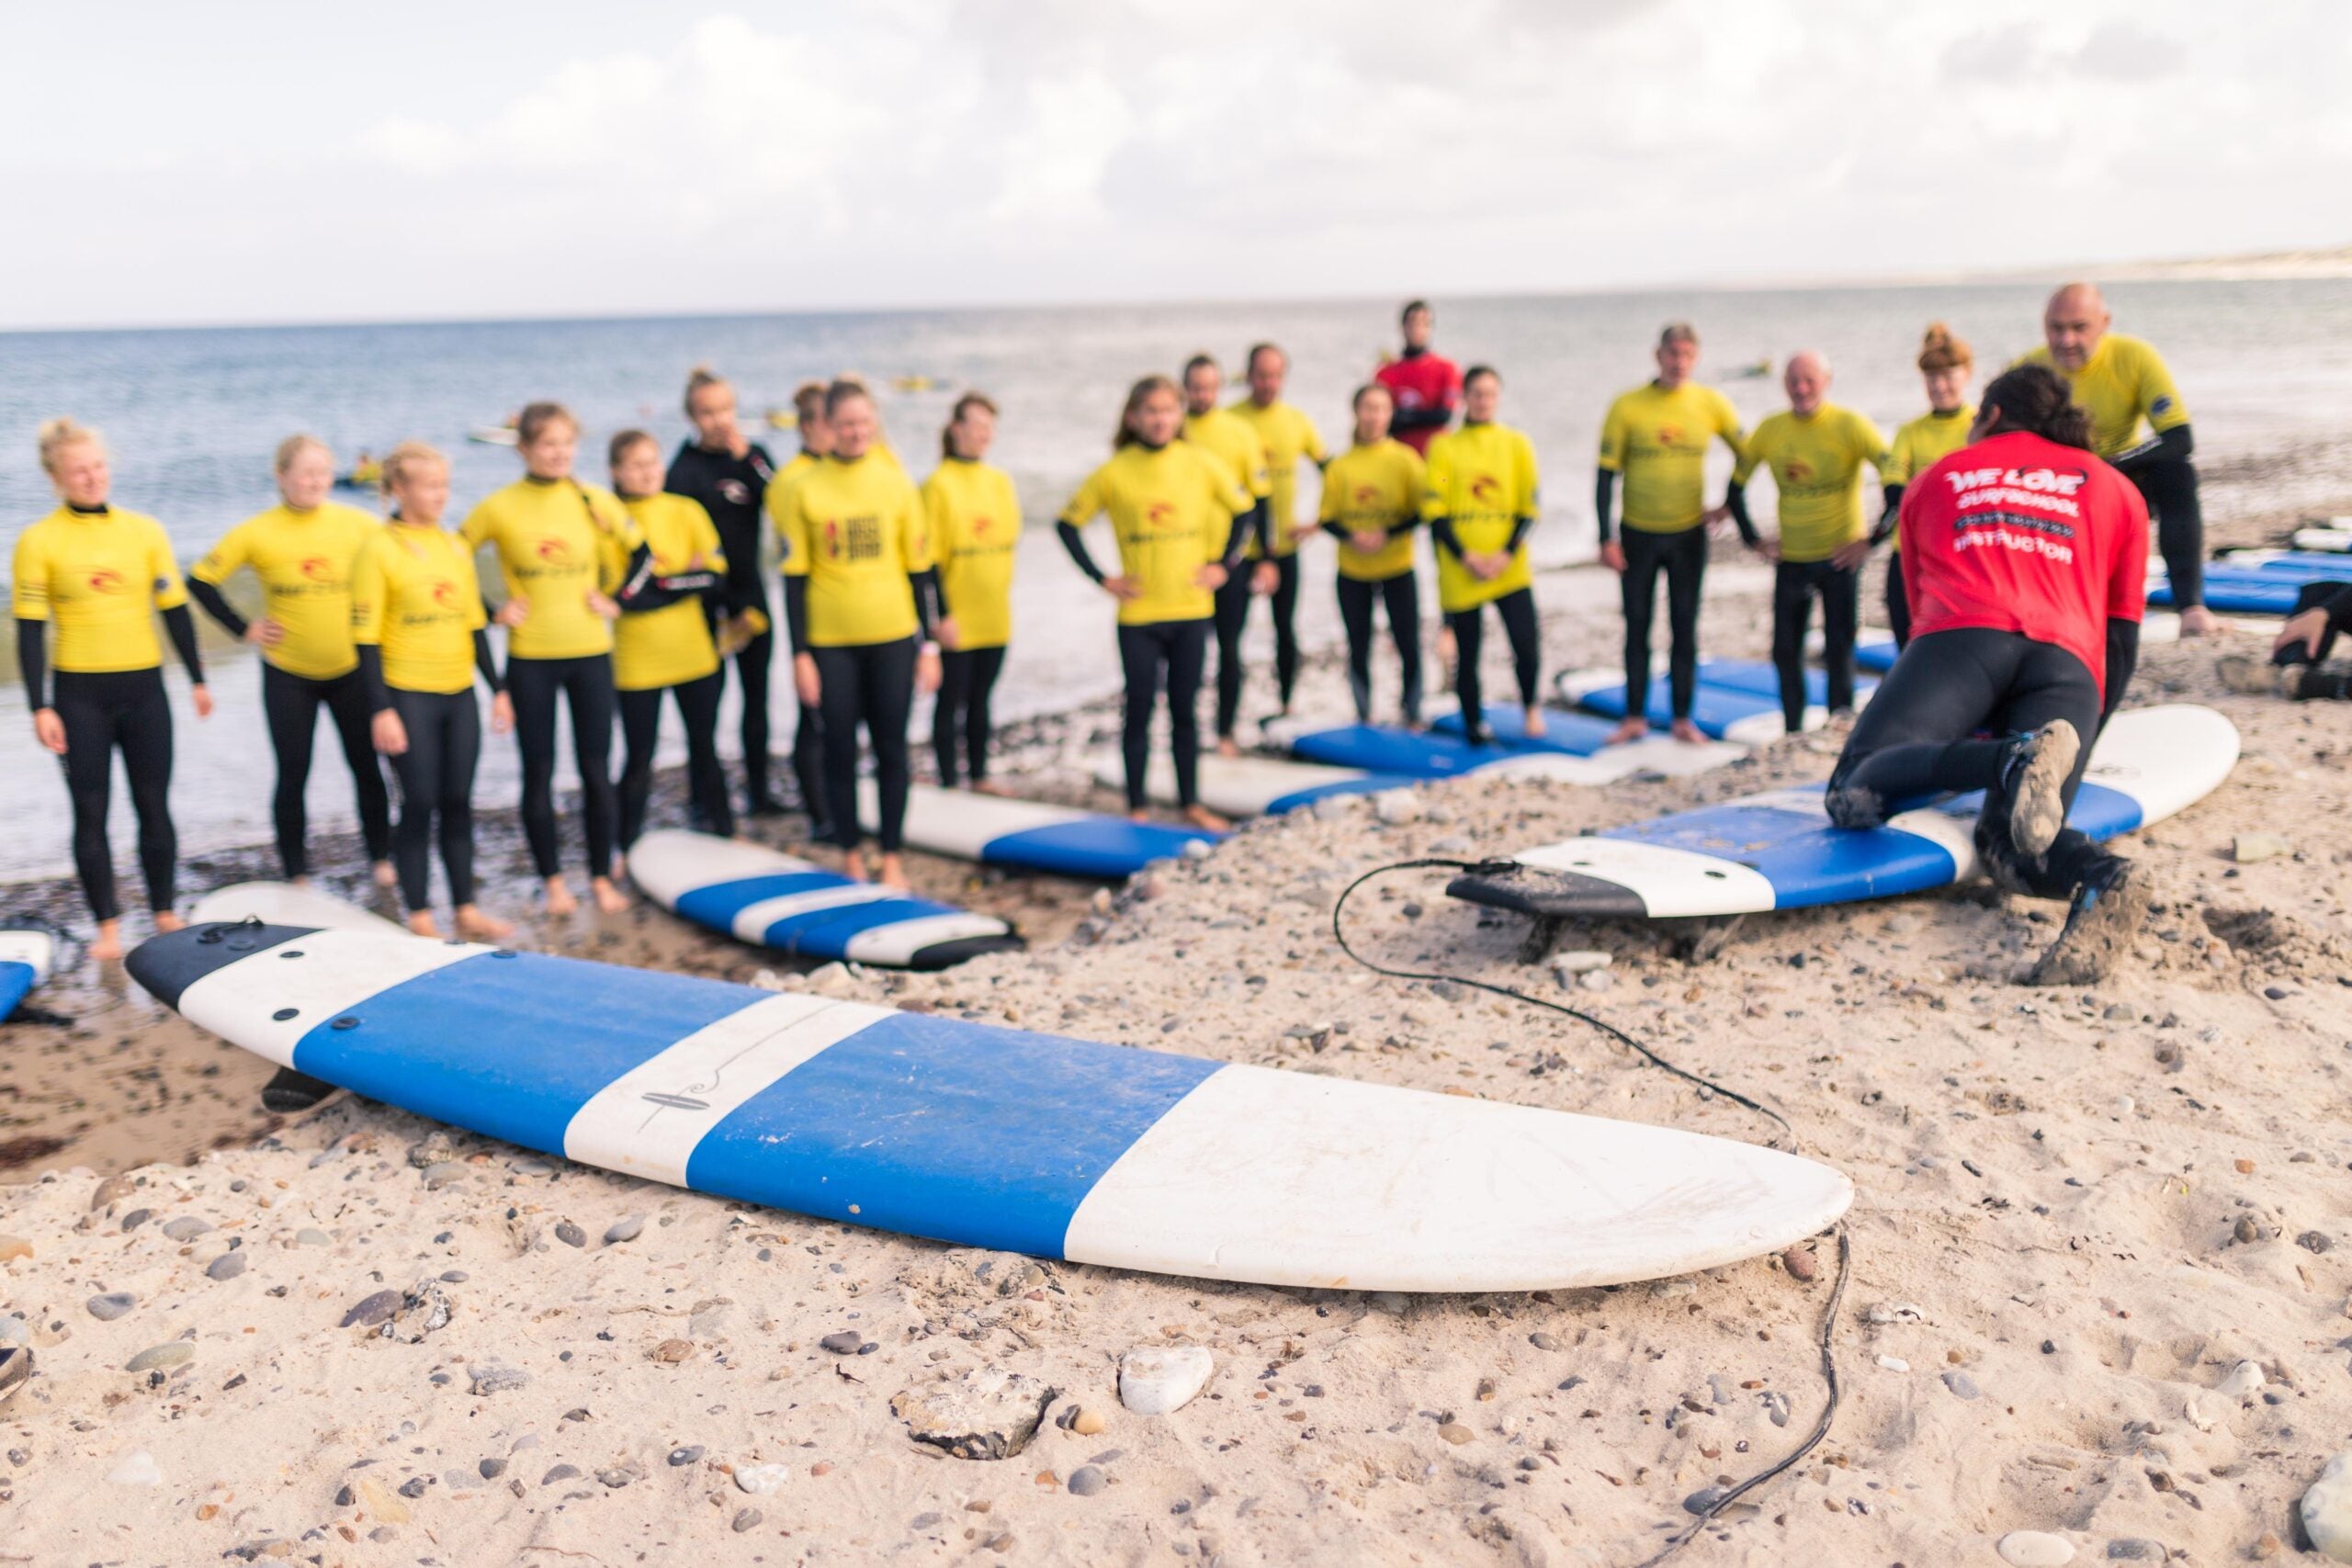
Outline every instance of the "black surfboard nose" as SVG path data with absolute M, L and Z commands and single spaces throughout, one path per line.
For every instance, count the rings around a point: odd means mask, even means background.
M 312 933 L 315 929 L 243 921 L 206 923 L 149 938 L 129 954 L 125 965 L 131 977 L 164 1005 L 177 1010 L 185 990 L 200 978 L 267 949 Z

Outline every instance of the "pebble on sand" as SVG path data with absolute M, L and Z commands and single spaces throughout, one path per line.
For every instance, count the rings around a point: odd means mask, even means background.
M 642 1232 L 646 1218 L 641 1214 L 632 1214 L 614 1223 L 605 1233 L 604 1240 L 606 1245 L 624 1243 L 636 1239 Z
M 469 1364 L 467 1369 L 472 1395 L 481 1396 L 524 1387 L 531 1381 L 527 1372 L 501 1361 L 492 1360 L 481 1363 Z
M 216 1281 L 234 1279 L 246 1270 L 247 1260 L 243 1252 L 239 1250 L 226 1253 L 212 1261 L 206 1270 L 208 1276 Z
M 141 1372 L 181 1365 L 192 1359 L 195 1347 L 186 1341 L 172 1341 L 150 1348 L 137 1354 L 127 1362 L 125 1370 L 135 1372 Z
M 1090 1464 L 1080 1467 L 1069 1475 L 1066 1487 L 1073 1495 L 1091 1496 L 1103 1490 L 1107 1483 L 1107 1477 L 1099 1466 Z
M 208 1222 L 194 1215 L 182 1215 L 166 1222 L 161 1227 L 163 1234 L 174 1241 L 185 1243 L 215 1228 Z
M 1149 1416 L 1168 1414 L 1181 1408 L 1202 1391 L 1214 1370 L 1213 1357 L 1206 1348 L 1196 1347 L 1143 1347 L 1129 1351 L 1121 1359 L 1118 1391 L 1123 1404 L 1136 1414 Z
M 2075 1555 L 2075 1548 L 2062 1537 L 2037 1530 L 2017 1530 L 2004 1535 L 1996 1545 L 2000 1558 L 2012 1568 L 2064 1568 Z
M 102 1321 L 114 1321 L 128 1314 L 136 1304 L 136 1297 L 130 1292 L 119 1292 L 95 1295 L 86 1302 L 85 1306 L 91 1315 Z
M 2264 832 L 2238 834 L 2233 842 L 2233 860 L 2241 864 L 2250 863 L 2291 853 L 2292 846 L 2289 840 L 2280 835 Z
M 402 1293 L 397 1290 L 386 1289 L 365 1297 L 346 1311 L 339 1323 L 342 1327 L 359 1325 L 373 1327 L 380 1325 L 393 1316 L 402 1303 Z
M 2333 1455 L 2301 1501 L 2300 1513 L 2304 1530 L 2315 1550 L 2324 1557 L 2335 1562 L 2352 1563 L 2352 1449 Z
M 2241 1359 L 2217 1385 L 2215 1392 L 2223 1398 L 2236 1400 L 2246 1398 L 2258 1392 L 2265 1386 L 2267 1379 L 2259 1364 L 2250 1359 Z
M 767 1495 L 775 1494 L 790 1474 L 789 1467 L 779 1462 L 737 1467 L 733 1473 L 734 1483 L 744 1493 L 758 1495 Z
M 1800 1281 L 1810 1281 L 1816 1278 L 1818 1271 L 1817 1257 L 1809 1247 L 1799 1245 L 1790 1247 L 1781 1256 L 1782 1267 L 1791 1277 Z
M 759 1509 L 746 1506 L 739 1510 L 732 1519 L 731 1529 L 734 1533 L 744 1533 L 754 1528 L 761 1522 L 763 1516 Z
M 22 1237 L 0 1234 L 0 1264 L 17 1258 L 33 1257 L 34 1253 L 31 1244 Z
M 126 1485 L 157 1486 L 163 1484 L 164 1477 L 157 1462 L 146 1450 L 134 1450 L 123 1455 L 108 1472 L 106 1478 L 110 1483 Z

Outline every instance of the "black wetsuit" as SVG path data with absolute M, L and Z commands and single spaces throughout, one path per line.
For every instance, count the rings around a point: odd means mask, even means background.
M 775 467 L 766 449 L 753 442 L 741 457 L 686 441 L 673 457 L 664 480 L 665 491 L 693 499 L 703 506 L 717 528 L 728 565 L 722 593 L 723 608 L 730 615 L 756 608 L 769 620 L 769 628 L 744 645 L 733 658 L 741 694 L 741 740 L 746 781 L 746 811 L 755 815 L 775 810 L 771 786 L 769 694 L 775 649 L 774 613 L 760 566 L 765 532 L 762 504 Z
M 1628 525 L 1618 536 L 1626 564 L 1621 581 L 1621 602 L 1625 623 L 1623 648 L 1627 715 L 1646 714 L 1650 680 L 1650 645 L 1657 579 L 1662 572 L 1667 581 L 1670 643 L 1669 668 L 1671 715 L 1678 719 L 1689 717 L 1695 699 L 1699 615 L 1710 547 L 1708 527 L 1702 523 L 1675 532 L 1657 532 Z M 1595 501 L 1600 542 L 1611 542 L 1617 473 L 1605 468 L 1598 472 Z M 1753 547 L 1758 538 L 1747 510 L 1743 488 L 1734 483 L 1724 497 L 1745 540 Z
M 2293 614 L 2300 615 L 2317 608 L 2325 611 L 2328 623 L 2315 645 L 2297 644 L 2273 653 L 2273 662 L 2281 666 L 2305 666 L 2288 694 L 2297 700 L 2352 700 L 2352 673 L 2342 670 L 2328 671 L 2319 668 L 2334 649 L 2338 637 L 2352 629 L 2352 582 L 2330 581 L 2305 584 L 2299 592 Z

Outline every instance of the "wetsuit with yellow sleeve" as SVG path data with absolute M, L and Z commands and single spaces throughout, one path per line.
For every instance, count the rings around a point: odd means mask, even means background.
M 1077 566 L 1098 585 L 1107 581 L 1087 550 L 1080 531 L 1096 516 L 1108 514 L 1117 544 L 1121 577 L 1136 590 L 1117 605 L 1117 643 L 1125 682 L 1122 746 L 1130 810 L 1145 808 L 1150 723 L 1163 684 L 1169 695 L 1172 754 L 1181 806 L 1197 803 L 1197 697 L 1217 594 L 1196 581 L 1204 566 L 1218 565 L 1238 575 L 1257 498 L 1230 466 L 1186 440 L 1154 447 L 1134 440 L 1087 479 L 1059 515 L 1057 533 Z
M 688 753 L 688 791 L 694 828 L 724 837 L 733 835 L 733 815 L 715 740 L 724 678 L 710 624 L 713 616 L 725 613 L 730 579 L 729 561 L 714 521 L 700 502 L 682 495 L 659 493 L 623 501 L 640 543 L 616 598 L 622 613 L 615 627 L 614 668 L 625 756 L 618 784 L 619 845 L 626 852 L 640 835 L 650 804 L 662 694 L 671 693 L 682 718 Z
M 1537 466 L 1532 446 L 1523 433 L 1492 423 L 1465 422 L 1460 428 L 1438 436 L 1430 446 L 1421 510 L 1435 546 L 1440 604 L 1456 642 L 1456 684 L 1467 733 L 1476 743 L 1487 738 L 1479 669 L 1484 605 L 1494 604 L 1510 641 L 1523 705 L 1538 706 L 1541 649 L 1526 539 L 1539 514 Z M 1492 578 L 1481 578 L 1468 568 L 1466 557 L 1494 552 L 1509 556 L 1505 568 Z
M 1975 412 L 1962 407 L 1950 411 L 1930 411 L 1899 426 L 1890 445 L 1888 465 L 1880 472 L 1883 486 L 1883 512 L 1871 536 L 1873 546 L 1892 538 L 1896 556 L 1900 549 L 1899 518 L 1902 495 L 1910 482 L 1942 457 L 1966 445 Z M 1885 572 L 1884 605 L 1899 652 L 1909 641 L 1910 614 L 1899 560 Z
M 2161 354 L 2142 339 L 2110 332 L 2103 333 L 2084 367 L 2071 373 L 2056 366 L 2046 344 L 2030 351 L 2017 363 L 2041 365 L 2056 370 L 2069 384 L 2075 402 L 2089 414 L 2094 451 L 2134 482 L 2153 514 L 2175 607 L 2201 606 L 2203 561 L 2201 506 L 2193 461 L 2194 441 L 2189 414 Z
M 1360 720 L 1370 722 L 1372 711 L 1371 662 L 1375 601 L 1383 601 L 1401 666 L 1404 717 L 1408 725 L 1419 724 L 1422 691 L 1413 533 L 1419 525 L 1427 470 L 1419 455 L 1399 440 L 1386 438 L 1371 445 L 1357 445 L 1332 460 L 1325 470 L 1320 510 L 1321 527 L 1339 541 L 1337 594 L 1349 644 L 1350 683 Z M 1353 541 L 1361 534 L 1380 534 L 1386 541 L 1376 550 L 1360 550 Z
M 139 856 L 152 909 L 171 909 L 175 891 L 176 835 L 167 809 L 174 734 L 153 623 L 158 611 L 192 682 L 202 684 L 204 673 L 183 581 L 164 528 L 153 517 L 104 506 L 87 511 L 63 504 L 20 534 L 14 549 L 12 593 L 20 670 L 30 710 L 53 709 L 63 726 L 67 750 L 61 759 L 73 805 L 73 856 L 95 919 L 104 922 L 119 918 L 107 827 L 113 753 L 120 750 L 138 821 Z M 47 630 L 55 626 L 54 692 Z
M 1854 649 L 1859 620 L 1859 566 L 1840 568 L 1832 558 L 1840 548 L 1868 539 L 1863 512 L 1861 469 L 1870 465 L 1883 478 L 1890 462 L 1885 439 L 1868 418 L 1854 411 L 1825 402 L 1805 417 L 1787 410 L 1770 415 L 1751 434 L 1734 477 L 1735 487 L 1744 484 L 1757 468 L 1769 468 L 1778 490 L 1779 558 L 1775 570 L 1773 650 L 1786 728 L 1792 735 L 1802 730 L 1808 704 L 1804 648 L 1814 597 L 1822 601 L 1828 708 L 1833 714 L 1851 711 L 1855 699 Z
M 584 837 L 591 879 L 610 877 L 617 821 L 610 760 L 615 705 L 611 624 L 590 600 L 617 591 L 636 542 L 634 525 L 613 494 L 574 480 L 526 478 L 488 496 L 467 516 L 459 536 L 469 547 L 494 546 L 506 594 L 526 604 L 525 619 L 508 632 L 506 678 L 514 707 L 523 777 L 522 815 L 537 873 L 548 880 L 560 874 L 560 850 L 553 795 L 558 701 L 570 708 L 582 795 Z
M 1012 585 L 1022 518 L 1011 476 L 990 464 L 949 456 L 925 480 L 921 492 L 938 567 L 943 615 L 954 622 L 956 646 L 942 649 L 942 683 L 933 710 L 933 746 L 940 781 L 950 788 L 959 784 L 966 764 L 975 784 L 986 778 L 992 726 L 990 705 L 993 688 L 1001 671 L 1012 626 Z
M 369 732 L 369 710 L 351 634 L 351 571 L 363 544 L 382 526 L 376 515 L 330 502 L 303 512 L 281 503 L 233 527 L 189 572 L 190 597 L 233 637 L 244 638 L 249 624 L 228 602 L 220 589 L 239 570 L 250 568 L 263 587 L 266 616 L 284 632 L 279 641 L 261 647 L 264 710 L 277 764 L 272 812 L 284 875 L 292 880 L 308 874 L 306 796 L 319 709 L 327 708 L 353 775 L 357 811 L 368 859 L 380 863 L 391 853 L 389 796 Z
M 481 716 L 472 688 L 477 670 L 495 693 L 502 683 L 489 640 L 473 551 L 457 536 L 439 527 L 393 521 L 375 530 L 357 556 L 351 582 L 351 631 L 372 711 L 397 713 L 405 737 L 405 750 L 389 760 L 401 784 L 401 811 L 391 854 L 407 909 L 413 914 L 429 908 L 431 853 L 436 837 L 453 903 L 462 907 L 474 900 L 471 790 L 481 750 Z
M 1670 637 L 1669 672 L 1672 714 L 1686 719 L 1695 700 L 1698 617 L 1709 550 L 1705 519 L 1705 464 L 1710 447 L 1720 438 L 1738 458 L 1746 437 L 1737 412 L 1720 391 L 1687 381 L 1670 389 L 1652 381 L 1619 395 L 1607 411 L 1600 437 L 1595 492 L 1599 540 L 1605 549 L 1611 542 L 1619 479 L 1624 487 L 1621 598 L 1625 625 L 1623 649 L 1629 714 L 1645 713 L 1650 677 L 1650 638 L 1660 574 L 1666 579 Z M 1736 513 L 1745 537 L 1755 539 L 1743 508 Z
M 899 852 L 910 777 L 907 735 L 917 660 L 935 618 L 937 578 L 922 501 L 896 461 L 876 450 L 851 458 L 827 457 L 797 479 L 785 497 L 786 583 L 788 630 L 795 655 L 808 654 L 817 667 L 823 719 L 824 785 L 834 845 L 854 852 L 861 839 L 856 787 L 858 733 L 863 725 L 875 755 L 878 803 L 877 840 L 885 855 Z

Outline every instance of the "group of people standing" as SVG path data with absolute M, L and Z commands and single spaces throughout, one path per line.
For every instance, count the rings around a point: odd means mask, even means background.
M 781 465 L 742 431 L 731 386 L 697 368 L 684 397 L 694 432 L 668 460 L 650 434 L 625 430 L 608 444 L 609 489 L 575 479 L 579 423 L 558 403 L 533 403 L 515 422 L 524 474 L 448 526 L 449 465 L 430 446 L 406 442 L 380 461 L 386 517 L 334 503 L 327 448 L 297 435 L 277 452 L 279 504 L 232 529 L 183 581 L 159 524 L 111 506 L 106 450 L 96 433 L 66 420 L 43 427 L 40 453 L 62 504 L 19 537 L 14 586 L 20 656 L 41 742 L 62 757 L 74 808 L 74 853 L 107 956 L 120 948 L 105 814 L 113 751 L 126 759 L 151 906 L 170 929 L 175 847 L 167 805 L 172 735 L 154 611 L 189 672 L 198 717 L 211 708 L 187 600 L 262 651 L 264 705 L 278 765 L 273 816 L 285 874 L 306 876 L 304 800 L 320 709 L 326 710 L 353 774 L 362 838 L 379 881 L 401 889 L 414 930 L 434 932 L 429 869 L 436 844 L 459 934 L 496 938 L 507 929 L 475 903 L 471 803 L 486 686 L 492 729 L 517 736 L 524 829 L 550 913 L 571 912 L 554 794 L 558 711 L 570 716 L 590 896 L 602 910 L 623 908 L 618 857 L 644 829 L 664 694 L 686 732 L 691 820 L 726 835 L 737 818 L 716 742 L 727 665 L 741 684 L 745 814 L 775 814 L 767 707 L 776 628 L 762 563 L 765 527 L 775 529 L 798 721 L 791 764 L 815 837 L 838 848 L 851 874 L 900 886 L 913 694 L 935 691 L 932 743 L 940 781 L 989 791 L 990 700 L 1009 643 L 1020 502 L 1008 475 L 986 462 L 999 410 L 978 391 L 956 400 L 935 468 L 919 488 L 882 434 L 872 397 L 855 378 L 804 386 L 794 398 L 801 450 Z M 1351 444 L 1336 456 L 1284 394 L 1289 358 L 1271 342 L 1248 351 L 1245 396 L 1227 403 L 1222 368 L 1207 355 L 1131 387 L 1106 461 L 1058 513 L 1058 533 L 1077 568 L 1115 601 L 1128 807 L 1143 814 L 1152 721 L 1165 695 L 1179 807 L 1196 825 L 1223 826 L 1198 800 L 1198 695 L 1216 646 L 1215 744 L 1237 752 L 1250 605 L 1264 598 L 1273 618 L 1275 693 L 1286 714 L 1298 673 L 1299 546 L 1314 527 L 1332 536 L 1355 708 L 1372 717 L 1374 623 L 1384 613 L 1401 671 L 1400 717 L 1418 726 L 1425 695 L 1415 533 L 1430 534 L 1443 629 L 1469 738 L 1487 739 L 1480 663 L 1488 605 L 1509 642 L 1525 731 L 1544 730 L 1528 536 L 1539 514 L 1537 462 L 1526 435 L 1499 423 L 1502 375 L 1436 355 L 1428 304 L 1403 311 L 1404 351 L 1353 393 Z M 2153 349 L 2110 333 L 2097 290 L 2069 285 L 2045 310 L 2046 344 L 2002 379 L 2007 400 L 1969 409 L 1970 349 L 1939 324 L 1918 355 L 1929 408 L 1886 442 L 1865 416 L 1828 401 L 1831 367 L 1810 350 L 1785 366 L 1789 406 L 1747 433 L 1726 398 L 1697 382 L 1698 333 L 1678 321 L 1659 336 L 1655 378 L 1614 400 L 1602 425 L 1595 499 L 1603 562 L 1623 578 L 1628 739 L 1645 731 L 1657 581 L 1667 582 L 1671 730 L 1696 741 L 1697 620 L 1710 536 L 1730 525 L 1775 565 L 1773 651 L 1790 728 L 1803 724 L 1811 604 L 1822 603 L 1830 708 L 1852 707 L 1860 570 L 1876 545 L 1911 541 L 1909 491 L 1942 459 L 1984 434 L 1985 418 L 2111 457 L 2159 531 L 2187 632 L 2211 625 L 2197 597 L 2201 541 L 2187 413 Z M 1888 579 L 1886 609 L 1900 643 L 1928 628 L 1916 546 Z M 1848 816 L 1882 788 L 1888 717 L 1865 726 L 1875 763 L 1840 770 Z M 1747 483 L 1764 468 L 1776 480 L 1778 531 L 1767 538 L 1748 514 Z M 2108 654 L 2105 706 L 2064 703 L 2082 751 L 2121 685 Z M 263 587 L 264 613 L 241 616 L 221 587 L 248 569 Z M 1717 440 L 1733 454 L 1730 488 L 1710 507 L 1703 468 Z M 1892 678 L 1873 714 L 1940 712 L 1898 697 L 1928 677 Z M 475 550 L 493 549 L 503 592 L 493 613 L 475 579 Z M 1098 566 L 1082 531 L 1108 516 L 1117 570 Z M 1303 468 L 1324 470 L 1316 518 L 1298 515 Z M 1863 468 L 1884 491 L 1877 525 L 1864 520 Z M 871 795 L 860 795 L 861 739 L 875 760 Z M 379 757 L 400 784 L 397 823 Z

